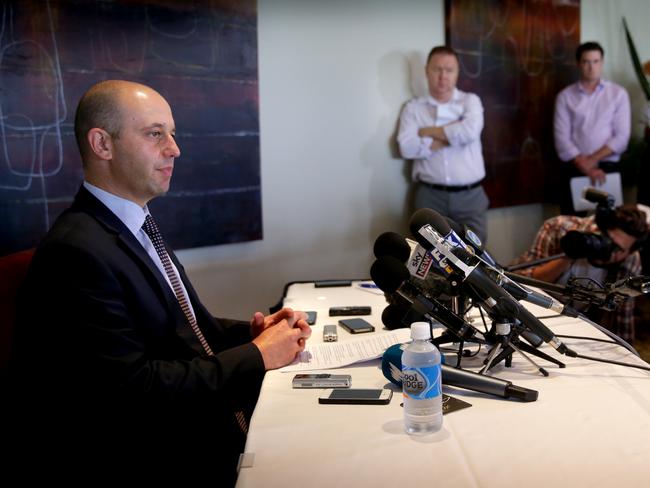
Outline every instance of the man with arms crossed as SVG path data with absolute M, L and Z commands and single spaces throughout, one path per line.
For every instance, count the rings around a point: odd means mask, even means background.
M 401 155 L 407 159 L 413 159 L 412 180 L 416 184 L 414 200 L 415 209 L 430 208 L 460 223 L 471 227 L 484 243 L 487 235 L 486 211 L 490 203 L 481 183 L 485 176 L 485 169 L 480 138 L 484 123 L 482 103 L 477 95 L 461 91 L 456 88 L 459 72 L 458 54 L 449 47 L 439 46 L 432 49 L 427 59 L 426 72 L 430 95 L 413 99 L 406 104 L 400 116 L 398 139 Z

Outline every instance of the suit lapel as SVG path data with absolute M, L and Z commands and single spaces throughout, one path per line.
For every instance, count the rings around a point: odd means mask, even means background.
M 191 329 L 174 293 L 164 277 L 140 243 L 131 232 L 115 214 L 82 186 L 77 195 L 70 211 L 82 211 L 92 216 L 103 225 L 108 232 L 116 235 L 119 244 L 136 262 L 140 262 L 148 271 L 156 284 L 155 291 L 167 305 L 167 310 L 172 316 L 177 334 L 199 353 L 203 353 L 204 351 L 196 335 Z M 191 287 L 187 286 L 187 280 L 184 273 L 180 273 L 191 300 L 194 304 L 194 297 L 190 291 Z M 180 268 L 173 254 L 168 251 L 176 266 L 180 272 Z

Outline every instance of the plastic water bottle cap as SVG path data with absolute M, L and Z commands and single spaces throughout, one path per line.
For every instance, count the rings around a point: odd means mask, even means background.
M 411 326 L 411 338 L 414 340 L 427 340 L 431 338 L 430 326 L 428 322 L 414 322 Z

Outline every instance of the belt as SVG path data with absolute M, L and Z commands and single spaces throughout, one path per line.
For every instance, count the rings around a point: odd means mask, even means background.
M 482 182 L 482 179 L 474 183 L 466 185 L 444 185 L 429 183 L 423 181 L 419 181 L 419 183 L 424 185 L 433 189 L 439 190 L 447 192 L 457 192 L 470 190 L 476 188 L 480 186 Z

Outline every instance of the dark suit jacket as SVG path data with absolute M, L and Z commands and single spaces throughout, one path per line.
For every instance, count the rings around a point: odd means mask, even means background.
M 116 216 L 82 186 L 72 206 L 61 215 L 36 251 L 20 301 L 11 374 L 20 392 L 17 397 L 39 405 L 53 417 L 63 416 L 70 426 L 83 435 L 87 429 L 103 426 L 103 434 L 118 438 L 131 435 L 140 440 L 147 437 L 153 449 L 166 439 L 180 437 L 190 443 L 199 439 L 232 445 L 234 458 L 242 450 L 244 439 L 233 421 L 233 410 L 243 408 L 250 413 L 256 400 L 264 370 L 261 354 L 251 340 L 248 323 L 214 318 L 201 303 L 182 267 L 170 249 L 169 253 L 179 271 L 188 293 L 199 325 L 215 354 L 212 358 L 203 354 L 171 289 L 138 241 Z

